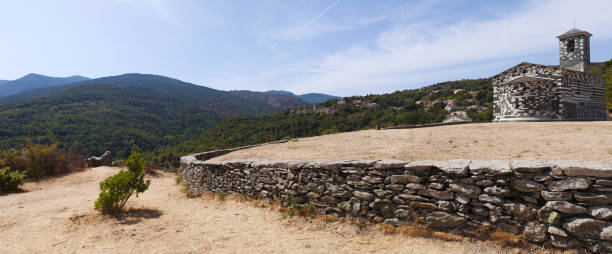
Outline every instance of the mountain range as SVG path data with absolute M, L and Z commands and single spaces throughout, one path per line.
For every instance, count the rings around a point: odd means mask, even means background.
M 208 129 L 221 121 L 238 116 L 255 116 L 268 115 L 293 107 L 300 107 L 308 104 L 298 97 L 273 93 L 242 91 L 222 91 L 181 81 L 176 79 L 157 75 L 131 73 L 94 79 L 78 76 L 63 78 L 50 77 L 36 74 L 29 74 L 19 79 L 0 83 L 0 135 L 0 149 L 14 148 L 29 143 L 57 143 L 61 149 L 67 150 L 74 149 L 91 154 L 99 154 L 110 149 L 118 157 L 122 157 L 132 150 L 148 151 L 183 141 Z
M 346 97 L 340 103 L 338 97 L 319 94 L 296 95 L 290 92 L 274 90 L 264 92 L 242 91 L 221 91 L 162 76 L 143 74 L 127 74 L 96 79 L 89 79 L 82 77 L 56 78 L 46 77 L 54 82 L 40 82 L 45 76 L 32 74 L 18 80 L 36 80 L 36 85 L 24 84 L 31 89 L 0 98 L 0 150 L 22 147 L 27 144 L 56 144 L 64 151 L 72 150 L 95 156 L 109 149 L 115 158 L 124 158 L 131 150 L 143 151 L 152 161 L 176 163 L 177 155 L 215 149 L 239 146 L 277 140 L 372 128 L 377 125 L 384 127 L 396 125 L 432 123 L 441 121 L 448 113 L 441 102 L 455 98 L 457 106 L 468 109 L 466 114 L 476 121 L 490 121 L 492 114 L 492 87 L 490 79 L 464 80 L 440 83 L 418 89 L 399 91 L 387 94 Z M 612 110 L 612 61 L 592 65 L 591 73 L 608 79 L 607 94 L 608 108 Z M 313 107 L 306 101 L 310 96 L 325 101 Z M 8 85 L 17 81 L 0 82 L 0 95 Z
M 20 78 L 12 81 L 4 80 L 0 80 L 0 96 L 9 96 L 14 95 L 31 90 L 34 90 L 40 88 L 78 82 L 82 81 L 89 80 L 89 78 L 81 76 L 74 76 L 62 78 L 56 77 L 51 77 L 32 73 Z

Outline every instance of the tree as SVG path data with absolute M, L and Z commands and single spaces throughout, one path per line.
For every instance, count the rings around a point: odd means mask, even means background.
M 147 190 L 150 184 L 150 180 L 144 180 L 144 169 L 145 162 L 140 153 L 132 152 L 126 163 L 128 170 L 126 171 L 122 170 L 118 173 L 100 182 L 100 192 L 99 197 L 95 203 L 95 209 L 102 211 L 104 213 L 117 215 L 128 200 L 135 193 L 137 198 L 140 193 L 142 193 Z

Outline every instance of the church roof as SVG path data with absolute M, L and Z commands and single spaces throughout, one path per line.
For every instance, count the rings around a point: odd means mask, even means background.
M 583 75 L 596 77 L 600 78 L 602 77 L 591 75 L 593 74 L 577 71 L 571 70 L 561 67 L 557 65 L 545 65 L 535 64 L 527 62 L 523 62 L 510 68 L 498 74 L 491 77 L 493 79 L 506 75 L 510 73 L 515 72 L 516 69 L 520 69 L 526 67 L 532 67 L 546 69 L 552 72 L 571 73 L 573 73 L 579 75 Z M 526 76 L 526 75 L 519 73 L 518 73 L 514 76 Z
M 578 29 L 574 28 L 557 37 L 559 39 L 561 39 L 575 36 L 580 35 L 584 35 L 589 37 L 593 35 L 585 31 Z
M 534 76 L 519 76 L 519 77 L 508 81 L 503 83 L 518 83 L 537 82 L 553 82 L 553 80 L 549 78 L 538 77 Z

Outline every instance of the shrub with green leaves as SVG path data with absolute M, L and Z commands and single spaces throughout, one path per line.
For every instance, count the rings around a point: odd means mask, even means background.
M 18 190 L 19 186 L 23 184 L 24 182 L 24 176 L 22 173 L 15 171 L 11 171 L 10 168 L 2 168 L 4 169 L 0 169 L 0 192 L 10 192 Z
M 122 208 L 131 196 L 135 194 L 137 196 L 147 190 L 150 184 L 150 180 L 144 180 L 144 169 L 145 162 L 140 153 L 132 152 L 126 163 L 128 170 L 126 171 L 123 170 L 99 183 L 101 191 L 97 200 L 95 203 L 95 209 L 102 211 L 104 213 L 116 215 Z

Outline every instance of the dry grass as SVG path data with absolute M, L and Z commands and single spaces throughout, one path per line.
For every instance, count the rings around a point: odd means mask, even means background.
M 470 124 L 413 129 L 384 130 L 380 131 L 372 130 L 360 131 L 300 139 L 293 142 L 267 145 L 234 152 L 211 160 L 220 161 L 232 159 L 261 158 L 276 160 L 352 159 L 399 159 L 408 161 L 417 160 L 440 160 L 461 158 L 472 159 L 511 159 L 533 157 L 548 159 L 566 159 L 571 158 L 576 160 L 612 162 L 612 121 L 606 122 L 534 122 Z
M 4 253 L 210 253 L 461 253 L 503 253 L 536 252 L 528 249 L 501 246 L 492 241 L 473 241 L 437 233 L 429 236 L 418 228 L 401 227 L 395 232 L 378 228 L 374 225 L 359 226 L 360 221 L 318 214 L 314 217 L 291 216 L 283 219 L 283 209 L 276 204 L 237 195 L 228 195 L 223 198 L 216 194 L 206 194 L 199 198 L 187 198 L 177 185 L 173 174 L 161 172 L 159 176 L 151 178 L 152 183 L 150 189 L 139 197 L 129 201 L 127 205 L 129 209 L 118 218 L 105 216 L 92 209 L 98 193 L 98 182 L 117 172 L 117 168 L 101 167 L 39 182 L 28 182 L 24 187 L 28 192 L 0 196 L 0 250 Z

